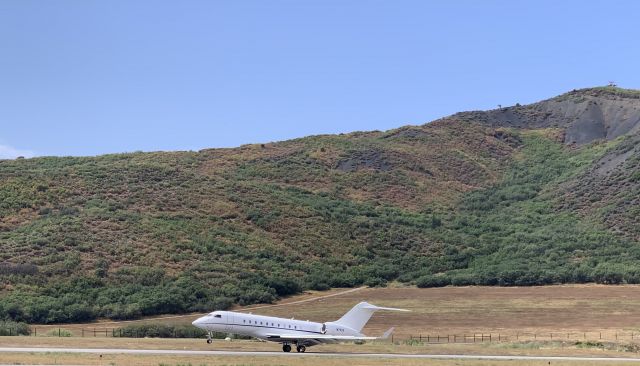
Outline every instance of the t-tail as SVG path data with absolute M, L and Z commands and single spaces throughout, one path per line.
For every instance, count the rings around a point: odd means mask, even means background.
M 395 308 L 381 307 L 370 304 L 366 302 L 361 302 L 356 305 L 338 320 L 332 323 L 346 327 L 360 333 L 373 314 L 377 311 L 383 310 L 394 311 L 401 311 L 405 312 L 409 310 Z

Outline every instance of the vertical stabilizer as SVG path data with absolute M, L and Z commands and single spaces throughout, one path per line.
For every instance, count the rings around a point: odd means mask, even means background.
M 392 308 L 380 307 L 370 304 L 366 302 L 361 302 L 356 305 L 338 320 L 333 323 L 335 323 L 349 328 L 358 332 L 361 332 L 365 325 L 370 319 L 374 312 L 379 310 L 402 311 L 408 311 L 408 310 Z

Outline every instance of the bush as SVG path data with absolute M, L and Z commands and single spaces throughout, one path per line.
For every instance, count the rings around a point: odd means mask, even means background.
M 31 334 L 31 330 L 28 324 L 23 322 L 5 321 L 0 321 L 0 336 L 17 335 L 23 335 L 27 336 Z
M 323 282 L 311 282 L 309 285 L 310 289 L 318 291 L 325 291 L 330 289 L 330 287 L 327 283 Z
M 45 334 L 48 336 L 53 337 L 71 337 L 72 335 L 71 331 L 61 328 L 56 328 L 51 330 Z
M 593 274 L 594 281 L 597 283 L 606 284 L 622 284 L 624 276 L 624 269 L 618 267 L 614 265 L 600 265 L 594 269 Z
M 330 281 L 330 287 L 339 288 L 345 288 L 354 287 L 359 284 L 358 280 L 350 273 L 340 273 L 333 276 Z
M 387 282 L 385 279 L 381 278 L 369 278 L 371 279 L 367 279 L 364 283 L 364 285 L 371 287 L 386 287 L 387 283 Z
M 277 277 L 275 278 L 269 278 L 264 281 L 266 286 L 273 288 L 278 296 L 284 296 L 296 294 L 301 291 L 301 287 L 299 283 L 292 279 L 284 277 Z
M 454 274 L 456 275 L 452 275 L 450 279 L 451 285 L 456 286 L 464 286 L 475 285 L 478 283 L 477 282 L 472 274 Z
M 450 284 L 450 280 L 447 276 L 437 275 L 438 276 L 430 275 L 419 277 L 416 281 L 416 286 L 420 288 L 442 287 L 446 286 Z
M 113 334 L 117 337 L 122 337 L 143 338 L 147 337 L 156 338 L 201 338 L 206 336 L 207 332 L 201 329 L 192 326 L 186 325 L 149 324 L 135 324 L 120 328 L 114 330 Z M 214 338 L 224 338 L 226 334 L 220 333 L 221 334 L 214 333 Z

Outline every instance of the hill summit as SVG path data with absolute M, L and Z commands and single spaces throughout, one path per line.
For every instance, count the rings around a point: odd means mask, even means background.
M 563 141 L 568 144 L 583 144 L 603 139 L 611 140 L 630 133 L 637 134 L 640 130 L 640 91 L 608 87 L 575 90 L 560 96 L 529 105 L 510 107 L 487 111 L 461 112 L 452 117 L 462 120 L 478 122 L 492 126 L 496 126 L 535 129 L 546 128 L 561 128 L 564 132 Z
M 205 311 L 258 302 L 266 302 L 307 289 L 365 285 L 384 286 L 391 280 L 421 286 L 472 285 L 534 285 L 556 283 L 640 283 L 639 213 L 640 179 L 638 142 L 640 92 L 607 87 L 577 90 L 530 105 L 460 113 L 420 126 L 407 126 L 392 130 L 315 136 L 274 143 L 190 152 L 161 152 L 105 155 L 94 157 L 50 157 L 0 161 L 0 317 L 40 323 L 84 321 L 101 317 L 127 319 L 153 314 Z

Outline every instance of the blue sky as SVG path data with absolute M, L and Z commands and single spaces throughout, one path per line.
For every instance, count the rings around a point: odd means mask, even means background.
M 289 0 L 231 1 L 60 0 L 56 1 L 0 0 L 0 157 L 47 155 L 92 155 L 129 151 L 190 150 L 283 140 L 307 135 L 393 128 L 408 124 L 421 124 L 458 111 L 532 102 L 580 87 L 603 85 L 614 79 L 621 87 L 640 88 L 640 26 L 640 1 L 461 1 Z

